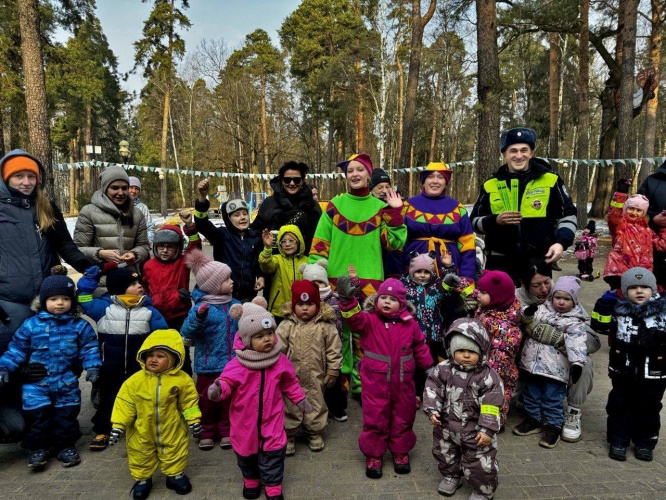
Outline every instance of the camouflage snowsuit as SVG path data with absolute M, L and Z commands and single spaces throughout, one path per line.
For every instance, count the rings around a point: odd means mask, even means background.
M 460 333 L 474 340 L 480 347 L 483 355 L 479 363 L 470 371 L 464 371 L 453 359 L 453 353 L 449 351 L 449 358 L 436 366 L 428 378 L 423 396 L 423 410 L 429 416 L 439 412 L 442 425 L 434 427 L 432 453 L 438 463 L 439 470 L 443 476 L 457 478 L 464 474 L 469 485 L 480 495 L 491 499 L 498 485 L 496 453 L 497 449 L 497 433 L 500 428 L 500 408 L 504 401 L 504 390 L 501 378 L 486 362 L 490 346 L 489 336 L 478 319 L 460 318 L 452 324 L 446 335 L 447 339 L 454 333 Z M 480 430 L 493 440 L 488 447 L 478 448 L 475 437 Z

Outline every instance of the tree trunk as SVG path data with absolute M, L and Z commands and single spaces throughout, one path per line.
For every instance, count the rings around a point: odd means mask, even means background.
M 559 158 L 559 149 L 558 145 L 559 139 L 559 98 L 560 90 L 559 61 L 558 33 L 552 32 L 549 35 L 550 44 L 549 53 L 549 94 L 550 124 L 549 139 L 548 156 L 552 158 Z
M 403 133 L 404 102 L 405 85 L 404 80 L 404 67 L 398 55 L 398 48 L 396 48 L 396 62 L 398 77 L 398 96 L 397 111 L 398 115 L 397 120 L 398 127 L 396 144 L 397 150 L 395 153 L 394 158 L 400 158 Z M 405 166 L 398 164 L 398 168 L 404 168 Z M 396 162 L 394 160 L 392 164 L 393 166 Z
M 498 165 L 498 160 L 500 128 L 500 104 L 501 82 L 499 74 L 499 62 L 497 40 L 497 23 L 496 0 L 477 0 L 477 54 L 478 76 L 477 83 L 478 105 L 477 182 L 479 190 L 483 183 L 496 169 Z
M 52 165 L 52 154 L 50 144 L 50 133 L 43 61 L 39 27 L 38 0 L 18 0 L 18 10 L 21 39 L 21 50 L 22 64 L 25 86 L 26 112 L 29 141 L 31 154 L 40 160 L 46 170 L 47 186 L 50 192 L 54 193 Z
M 265 174 L 271 174 L 271 171 L 269 163 L 268 138 L 267 113 L 266 98 L 266 86 L 265 77 L 263 74 L 260 81 L 261 87 L 261 120 L 263 144 L 263 150 L 264 170 Z
M 589 159 L 589 129 L 590 125 L 589 110 L 589 0 L 580 0 L 579 6 L 580 16 L 579 47 L 578 99 L 578 137 L 575 158 Z M 587 206 L 589 195 L 588 187 L 589 165 L 585 160 L 578 163 L 576 179 L 577 207 L 577 215 L 578 227 L 585 227 L 587 223 Z
M 620 90 L 620 103 L 618 113 L 618 131 L 615 149 L 615 155 L 617 159 L 625 159 L 633 156 L 632 139 L 633 99 L 636 39 L 637 17 L 639 0 L 624 0 L 620 3 L 621 9 L 624 4 L 624 26 L 622 30 L 622 56 Z M 625 168 L 625 175 L 628 175 Z
M 2 133 L 3 151 L 3 155 L 12 150 L 12 117 L 11 108 L 12 107 L 8 106 L 3 108 L 0 112 L 2 115 Z
M 163 217 L 167 216 L 168 209 L 167 196 L 167 180 L 166 175 L 167 157 L 168 135 L 169 110 L 170 102 L 170 95 L 171 91 L 169 82 L 167 82 L 165 91 L 163 113 L 162 133 L 161 140 L 161 150 L 160 165 L 161 171 L 160 176 L 160 210 Z

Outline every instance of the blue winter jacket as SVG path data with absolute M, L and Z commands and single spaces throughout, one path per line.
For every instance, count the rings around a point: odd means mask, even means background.
M 194 362 L 193 371 L 198 374 L 219 375 L 230 360 L 235 356 L 233 348 L 233 341 L 238 328 L 238 322 L 229 315 L 229 311 L 232 305 L 241 303 L 235 299 L 226 304 L 208 304 L 210 308 L 207 317 L 202 321 L 195 315 L 199 306 L 204 303 L 203 298 L 206 294 L 197 287 L 192 290 L 192 297 L 194 304 L 183 324 L 181 331 L 182 337 L 194 340 Z
M 36 386 L 48 385 L 49 392 L 57 398 L 67 397 L 68 394 L 79 394 L 72 399 L 72 404 L 81 403 L 77 377 L 72 368 L 78 364 L 85 370 L 102 367 L 101 357 L 95 332 L 87 321 L 71 313 L 55 315 L 42 310 L 24 322 L 14 335 L 5 354 L 0 359 L 0 367 L 14 373 L 23 363 L 41 363 L 47 368 L 48 376 L 40 382 L 33 384 L 23 384 L 23 409 L 29 410 L 44 406 L 44 399 L 36 394 L 44 392 Z M 31 392 L 35 393 L 33 398 Z

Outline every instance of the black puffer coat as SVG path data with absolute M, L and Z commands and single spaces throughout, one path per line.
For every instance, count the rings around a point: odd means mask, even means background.
M 666 210 L 666 161 L 660 167 L 655 170 L 652 174 L 647 177 L 638 190 L 638 194 L 641 194 L 647 197 L 649 201 L 648 215 L 650 216 L 650 220 L 664 210 Z

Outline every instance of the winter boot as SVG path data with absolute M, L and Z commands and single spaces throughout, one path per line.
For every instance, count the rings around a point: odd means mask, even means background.
M 308 437 L 310 450 L 315 452 L 320 451 L 324 449 L 325 445 L 323 438 L 318 434 L 314 435 L 309 435 Z
M 561 435 L 562 440 L 566 442 L 576 442 L 580 440 L 582 436 L 581 417 L 581 410 L 571 406 L 567 406 L 565 413 L 565 420 Z
M 28 461 L 28 467 L 36 470 L 40 470 L 47 465 L 47 454 L 46 450 L 35 450 L 30 453 Z
M 136 481 L 132 489 L 133 500 L 143 500 L 147 499 L 149 495 L 152 488 L 152 478 L 148 478 L 147 480 Z
M 366 456 L 366 477 L 373 479 L 378 479 L 382 477 L 382 458 L 378 457 Z
M 394 471 L 399 474 L 407 474 L 411 472 L 411 468 L 410 464 L 409 455 L 406 453 L 394 453 L 393 456 L 394 467 Z
M 166 478 L 166 487 L 175 491 L 179 495 L 184 495 L 189 494 L 192 490 L 192 486 L 188 477 L 184 474 L 180 475 Z
M 461 477 L 444 477 L 440 482 L 438 488 L 438 493 L 445 496 L 453 496 L 457 490 L 462 487 L 463 482 Z
M 220 448 L 223 449 L 231 449 L 232 447 L 230 437 L 222 437 L 220 441 Z
M 538 444 L 543 447 L 552 449 L 556 446 L 560 439 L 560 435 L 562 431 L 561 427 L 550 424 L 545 424 L 543 428 L 543 434 L 541 439 Z
M 653 459 L 653 450 L 643 447 L 636 447 L 635 450 L 635 458 L 639 460 L 646 461 L 652 461 Z
M 288 438 L 286 446 L 286 456 L 292 456 L 296 453 L 295 446 L 295 441 L 294 437 L 288 437 Z
M 198 446 L 200 450 L 204 451 L 208 451 L 213 449 L 215 445 L 214 440 L 205 438 L 206 439 L 200 439 Z
M 627 455 L 627 447 L 619 445 L 611 445 L 609 451 L 609 458 L 619 461 L 626 461 Z

